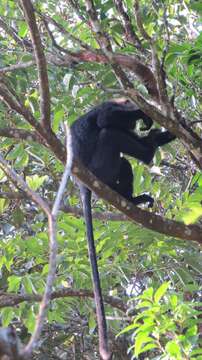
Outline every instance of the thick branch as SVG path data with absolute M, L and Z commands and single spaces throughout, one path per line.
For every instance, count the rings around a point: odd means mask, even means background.
M 119 65 L 124 68 L 131 70 L 147 88 L 148 92 L 154 99 L 158 100 L 159 96 L 155 78 L 151 70 L 146 65 L 142 63 L 134 56 L 129 55 L 117 54 L 113 53 L 112 58 L 113 62 Z M 94 50 L 87 50 L 84 52 L 82 51 L 75 53 L 68 51 L 68 55 L 64 56 L 63 59 L 50 55 L 47 55 L 47 60 L 50 64 L 61 67 L 68 67 L 72 65 L 73 63 L 78 64 L 82 62 L 97 62 L 103 64 L 109 64 L 109 59 L 105 55 L 98 52 Z M 0 68 L 0 72 L 5 73 L 10 71 L 14 71 L 18 69 L 24 69 L 36 64 L 34 63 L 36 61 L 32 60 L 26 63 L 21 63 L 2 68 Z
M 128 220 L 127 216 L 122 213 L 116 213 L 108 211 L 101 212 L 95 211 L 93 213 L 93 218 L 96 219 L 103 221 L 126 221 Z M 22 192 L 17 191 L 15 192 L 4 192 L 0 191 L 0 198 L 2 198 L 12 200 L 28 200 L 28 198 L 26 194 Z M 83 216 L 83 212 L 81 208 L 69 206 L 62 206 L 61 205 L 60 210 L 64 212 L 72 215 L 76 217 L 81 217 Z
M 41 120 L 44 130 L 49 130 L 51 126 L 50 121 L 50 102 L 49 85 L 46 60 L 44 53 L 39 31 L 36 22 L 35 14 L 34 13 L 34 9 L 30 0 L 21 0 L 25 16 L 26 21 L 29 27 L 30 32 L 36 60 L 37 65 L 39 82 L 40 98 Z
M 99 196 L 109 202 L 135 222 L 142 225 L 147 228 L 160 233 L 185 240 L 192 240 L 202 244 L 202 228 L 197 225 L 191 225 L 187 226 L 180 222 L 163 218 L 160 216 L 141 209 L 135 206 L 124 198 L 111 189 L 106 185 L 102 183 L 92 174 L 83 166 L 75 160 L 73 168 L 73 174 Z
M 143 83 L 147 89 L 149 94 L 155 99 L 158 100 L 159 96 L 158 90 L 155 78 L 151 70 L 147 66 L 142 63 L 134 56 L 129 55 L 117 54 L 113 53 L 111 56 L 111 60 L 122 67 L 131 70 Z M 105 55 L 99 54 L 92 52 L 87 51 L 83 52 L 79 52 L 70 54 L 75 61 L 92 62 L 96 62 L 104 64 L 109 64 L 109 59 Z M 67 56 L 67 62 L 69 65 L 69 59 Z
M 100 197 L 112 204 L 118 209 L 130 218 L 139 224 L 141 224 L 147 228 L 170 236 L 178 237 L 185 240 L 195 240 L 202 244 L 202 229 L 196 225 L 187 226 L 181 223 L 165 219 L 157 215 L 148 212 L 134 206 L 108 187 L 97 180 L 83 165 L 76 161 L 73 171 L 74 175 L 96 193 Z M 178 135 L 188 143 L 193 143 L 192 153 L 201 165 L 202 167 L 202 160 L 200 154 L 201 140 L 188 131 L 183 125 L 184 124 L 174 122 L 173 119 L 169 119 L 152 105 L 148 103 L 138 94 L 134 91 L 130 90 L 125 94 L 132 98 L 140 107 L 154 119 Z M 64 163 L 65 161 L 65 149 L 61 143 L 53 133 L 43 135 L 51 149 L 60 160 Z

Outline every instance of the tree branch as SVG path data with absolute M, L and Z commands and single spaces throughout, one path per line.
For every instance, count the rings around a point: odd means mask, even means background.
M 44 322 L 51 297 L 52 289 L 55 277 L 56 271 L 57 245 L 57 217 L 62 199 L 66 186 L 69 177 L 71 172 L 72 161 L 73 157 L 72 152 L 71 135 L 66 125 L 66 145 L 68 156 L 66 160 L 65 168 L 63 174 L 56 196 L 51 212 L 48 213 L 49 246 L 49 269 L 44 293 L 41 301 L 37 318 L 34 331 L 28 343 L 22 352 L 22 356 L 26 357 L 30 356 L 33 350 L 36 345 L 41 333 Z
M 26 21 L 29 27 L 32 42 L 34 50 L 37 65 L 38 73 L 39 84 L 40 98 L 41 122 L 44 130 L 48 131 L 51 127 L 50 120 L 50 104 L 49 83 L 47 69 L 46 59 L 44 54 L 40 34 L 36 22 L 35 14 L 34 13 L 34 9 L 30 0 L 21 0 L 22 5 L 25 16 Z
M 122 88 L 133 88 L 133 84 L 132 83 L 129 79 L 126 74 L 120 66 L 114 61 L 113 57 L 112 48 L 109 36 L 102 28 L 102 25 L 99 20 L 97 14 L 95 6 L 93 0 L 85 0 L 86 7 L 86 11 L 88 14 L 90 21 L 90 25 L 91 29 L 95 35 L 95 37 L 103 53 L 107 60 L 107 62 L 111 64 L 113 70 Z
M 145 51 L 145 49 L 143 48 L 140 40 L 136 34 L 132 25 L 131 19 L 130 18 L 128 14 L 124 9 L 124 5 L 122 0 L 114 0 L 114 3 L 117 10 L 120 15 L 121 16 L 125 31 L 126 37 L 127 40 L 133 43 L 136 47 L 142 51 Z
M 202 228 L 197 225 L 186 225 L 180 222 L 168 219 L 163 218 L 160 216 L 141 209 L 135 206 L 124 198 L 111 189 L 106 185 L 102 183 L 82 165 L 78 161 L 74 161 L 73 167 L 72 171 L 74 175 L 101 198 L 107 201 L 118 209 L 138 224 L 142 225 L 147 228 L 151 230 L 156 231 L 163 234 L 185 240 L 189 240 L 196 241 L 202 245 Z
M 20 295 L 22 294 L 16 294 L 0 292 L 0 308 L 7 307 L 11 307 L 16 306 L 21 303 L 25 301 L 28 302 L 40 302 L 42 299 L 42 295 L 32 294 L 26 294 Z M 90 298 L 94 299 L 94 296 L 93 291 L 84 289 L 78 289 L 80 290 L 74 289 L 65 288 L 60 290 L 52 292 L 51 296 L 51 300 L 61 298 L 72 297 L 76 297 L 85 299 L 86 298 Z M 105 303 L 110 305 L 113 307 L 125 312 L 127 311 L 127 305 L 118 298 L 110 296 L 105 295 L 104 298 Z
M 96 219 L 103 221 L 128 221 L 128 217 L 125 214 L 121 213 L 115 213 L 108 211 L 101 212 L 95 211 L 93 211 L 93 218 Z M 81 208 L 68 206 L 61 206 L 61 211 L 66 212 L 64 213 L 69 213 L 77 217 L 82 217 L 83 215 L 83 211 Z M 13 193 L 10 194 L 11 198 L 15 198 Z M 0 191 L 0 197 L 3 195 Z M 20 198 L 20 197 L 21 196 L 17 197 Z
M 112 53 L 111 56 L 112 62 L 116 63 L 122 67 L 130 70 L 136 75 L 139 80 L 143 82 L 143 83 L 147 89 L 149 94 L 156 100 L 158 100 L 159 96 L 158 90 L 155 78 L 151 70 L 144 64 L 138 60 L 136 56 L 130 55 Z M 80 62 L 96 62 L 104 64 L 109 64 L 109 59 L 103 54 L 99 54 L 92 51 L 81 51 L 76 53 L 71 53 L 71 59 Z M 66 57 L 67 65 L 69 67 L 69 56 Z M 64 57 L 63 66 L 65 65 L 65 55 Z
M 7 22 L 1 17 L 0 18 L 0 28 L 1 28 L 9 35 L 13 38 L 16 43 L 22 47 L 22 46 L 28 48 L 30 51 L 31 47 L 31 43 L 27 40 L 25 39 L 21 39 L 18 35 L 15 29 L 11 26 L 9 26 Z
M 135 13 L 137 25 L 140 32 L 145 40 L 149 42 L 152 53 L 152 58 L 153 66 L 157 83 L 159 95 L 160 102 L 169 108 L 170 103 L 168 97 L 166 84 L 165 79 L 165 74 L 160 64 L 160 62 L 157 54 L 156 47 L 154 41 L 147 33 L 144 28 L 142 21 L 141 15 L 140 13 L 139 0 L 135 0 Z
M 51 130 L 51 128 L 48 133 L 36 120 L 28 108 L 25 107 L 18 98 L 16 94 L 16 96 L 14 96 L 14 92 L 10 93 L 9 89 L 5 86 L 5 82 L 2 82 L 0 78 L 0 98 L 3 102 L 7 104 L 8 107 L 15 111 L 19 114 L 23 116 L 23 117 L 36 131 L 38 135 L 44 139 L 47 143 L 47 144 L 61 161 L 65 161 L 66 154 L 66 150 L 65 148 L 60 141 L 56 136 Z
M 131 89 L 122 93 L 130 98 L 149 116 L 155 121 L 167 129 L 181 139 L 184 145 L 190 153 L 194 160 L 201 169 L 202 167 L 202 141 L 198 134 L 191 129 L 186 123 L 186 121 L 181 115 L 181 114 L 176 111 L 175 114 L 172 112 L 168 113 L 166 108 L 166 110 L 161 108 L 156 104 L 146 101 L 137 91 Z
M 202 229 L 196 225 L 191 225 L 187 226 L 179 222 L 164 219 L 158 215 L 153 214 L 136 207 L 105 185 L 100 182 L 78 161 L 74 161 L 73 174 L 99 196 L 115 206 L 118 209 L 134 221 L 150 229 L 169 236 L 174 236 L 186 240 L 193 240 L 202 243 Z M 123 94 L 130 97 L 147 113 L 155 120 L 180 136 L 183 140 L 187 141 L 188 138 L 194 145 L 191 151 L 193 155 L 197 159 L 202 168 L 202 159 L 200 153 L 200 149 L 202 149 L 202 142 L 200 138 L 191 133 L 180 122 L 176 123 L 173 119 L 168 119 L 162 111 L 161 112 L 155 107 L 147 102 L 137 93 L 133 90 L 128 91 Z M 53 133 L 43 135 L 51 149 L 60 160 L 64 163 L 65 161 L 65 149 Z
M 0 137 L 4 137 L 18 139 L 16 140 L 34 141 L 40 143 L 46 146 L 47 146 L 47 144 L 44 139 L 35 132 L 16 128 L 9 128 L 4 127 L 6 128 L 0 128 Z
M 91 51 L 92 49 L 89 45 L 84 42 L 74 35 L 72 34 L 67 30 L 60 24 L 54 19 L 49 16 L 50 15 L 39 13 L 40 17 L 47 22 L 50 23 L 56 27 L 59 31 L 61 33 L 66 37 L 74 42 L 79 44 L 81 48 L 85 49 L 86 50 Z
M 33 201 L 34 202 L 44 211 L 47 216 L 49 216 L 50 212 L 51 212 L 49 207 L 47 203 L 36 193 L 28 186 L 21 176 L 17 175 L 17 173 L 8 165 L 7 160 L 6 162 L 0 154 L 0 166 L 3 171 L 7 176 L 7 177 L 11 179 L 11 180 L 18 188 L 20 187 Z
M 40 304 L 39 311 L 34 331 L 26 347 L 22 351 L 21 356 L 25 358 L 30 356 L 34 348 L 41 333 L 42 328 L 46 313 L 51 297 L 51 293 L 56 271 L 57 242 L 56 233 L 56 226 L 57 216 L 62 198 L 66 185 L 67 180 L 70 174 L 72 162 L 71 137 L 69 133 L 67 141 L 68 152 L 69 156 L 66 161 L 66 165 L 59 189 L 57 193 L 56 198 L 51 211 L 49 206 L 39 195 L 29 188 L 25 181 L 18 175 L 17 175 L 15 171 L 9 167 L 8 163 L 7 163 L 0 154 L 0 166 L 4 172 L 12 181 L 16 186 L 21 188 L 40 208 L 44 211 L 48 218 L 49 242 L 49 268 L 44 294 L 42 300 Z
M 22 62 L 12 65 L 1 68 L 0 69 L 0 75 L 1 73 L 3 74 L 9 72 L 15 71 L 16 70 L 25 69 L 34 65 L 36 65 L 36 61 L 34 60 L 33 60 L 23 63 Z

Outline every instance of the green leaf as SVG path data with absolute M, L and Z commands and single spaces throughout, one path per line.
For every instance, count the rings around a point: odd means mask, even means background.
M 23 277 L 22 282 L 24 286 L 26 293 L 31 294 L 33 293 L 33 289 L 35 292 L 34 286 L 33 288 L 33 284 L 29 276 L 27 275 Z
M 24 323 L 28 329 L 29 333 L 33 333 L 33 331 L 35 327 L 35 321 L 36 317 L 34 313 L 32 308 L 30 308 L 30 311 L 28 313 L 26 318 L 24 319 Z
M 202 207 L 199 203 L 198 205 L 193 206 L 189 209 L 182 215 L 182 219 L 186 225 L 192 224 L 196 222 L 202 215 Z
M 13 222 L 16 227 L 20 227 L 23 223 L 25 218 L 24 215 L 24 213 L 19 207 L 15 209 L 12 214 L 12 218 Z
M 56 132 L 58 131 L 60 122 L 62 122 L 64 117 L 64 110 L 61 106 L 59 107 L 56 109 L 55 109 L 53 121 L 53 131 Z
M 6 199 L 0 198 L 0 215 L 3 214 L 8 207 L 10 202 Z
M 26 22 L 22 21 L 20 22 L 19 23 L 19 28 L 18 35 L 22 38 L 23 38 L 27 35 L 28 29 Z
M 143 347 L 139 352 L 139 354 L 140 354 L 153 349 L 158 348 L 158 346 L 154 343 L 149 343 Z
M 19 144 L 15 145 L 14 149 L 10 151 L 8 155 L 7 154 L 7 159 L 10 160 L 15 160 L 18 156 L 22 156 L 24 149 L 24 148 L 22 144 Z
M 175 309 L 178 303 L 178 299 L 177 295 L 174 294 L 170 296 L 170 302 L 173 309 Z
M 17 158 L 15 162 L 15 167 L 18 168 L 26 167 L 28 165 L 29 159 L 29 154 L 24 150 Z
M 93 334 L 94 331 L 97 325 L 97 324 L 94 313 L 91 312 L 89 317 L 88 320 L 88 324 L 90 332 L 90 334 Z
M 36 191 L 39 187 L 43 185 L 44 181 L 45 181 L 49 178 L 48 177 L 47 175 L 43 176 L 40 176 L 36 174 L 32 176 L 27 176 L 26 179 L 28 185 L 32 190 Z
M 154 344 L 154 339 L 153 339 L 150 337 L 149 337 L 147 332 L 143 332 L 139 333 L 136 337 L 135 342 L 134 352 L 135 356 L 138 356 L 140 353 L 142 349 L 144 344 L 150 343 Z
M 3 327 L 7 327 L 11 322 L 15 316 L 15 313 L 11 307 L 7 307 L 1 310 L 1 317 L 2 325 Z
M 47 275 L 49 270 L 49 264 L 45 264 L 43 268 L 42 275 Z
M 19 289 L 19 287 L 21 283 L 21 277 L 20 277 L 13 275 L 9 277 L 8 280 L 8 285 L 9 283 L 8 290 L 10 292 L 17 292 Z
M 132 330 L 133 330 L 138 327 L 142 325 L 141 324 L 136 322 L 132 324 L 131 324 L 126 327 L 120 332 L 119 332 L 117 336 L 119 336 Z
M 200 2 L 196 1 L 192 3 L 191 2 L 190 6 L 192 9 L 202 14 L 202 3 L 201 5 L 200 1 L 198 1 Z
M 167 283 L 163 283 L 158 289 L 155 293 L 154 296 L 154 300 L 157 304 L 158 303 L 160 299 L 164 296 L 170 284 L 170 282 L 165 282 Z
M 197 335 L 198 330 L 197 325 L 193 325 L 192 327 L 188 328 L 188 330 L 186 332 L 186 338 L 192 337 Z
M 167 343 L 165 348 L 168 353 L 170 356 L 174 356 L 174 358 L 178 359 L 181 354 L 180 347 L 175 341 L 171 341 L 167 342 Z
M 191 354 L 191 356 L 199 355 L 202 354 L 202 347 L 201 349 L 197 349 L 192 351 Z M 198 360 L 200 359 L 198 358 L 197 358 Z

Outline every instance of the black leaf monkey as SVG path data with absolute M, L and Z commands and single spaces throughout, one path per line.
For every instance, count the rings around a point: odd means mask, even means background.
M 157 129 L 150 130 L 148 135 L 141 137 L 134 132 L 137 120 L 143 119 L 145 127 L 140 130 L 149 130 L 153 123 L 152 119 L 145 114 L 132 103 L 124 98 L 104 103 L 96 107 L 75 121 L 71 128 L 73 151 L 74 156 L 78 159 L 96 176 L 102 181 L 135 205 L 146 203 L 151 207 L 154 200 L 150 195 L 143 194 L 133 198 L 133 175 L 132 168 L 128 160 L 121 155 L 124 154 L 131 156 L 147 164 L 149 164 L 153 158 L 157 148 L 166 144 L 173 140 L 176 137 L 167 131 L 162 132 Z M 92 271 L 92 275 L 98 325 L 99 341 L 99 349 L 102 360 L 108 360 L 112 358 L 108 346 L 107 331 L 105 315 L 96 256 L 93 232 L 91 206 L 91 191 L 83 185 L 79 184 L 80 188 L 87 230 L 88 248 Z

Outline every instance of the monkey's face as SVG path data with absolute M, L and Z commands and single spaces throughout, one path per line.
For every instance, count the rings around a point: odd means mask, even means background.
M 112 102 L 116 103 L 114 104 L 124 105 L 125 108 L 129 110 L 137 110 L 137 105 L 130 100 L 126 98 L 122 97 L 124 98 L 118 98 L 112 99 Z

